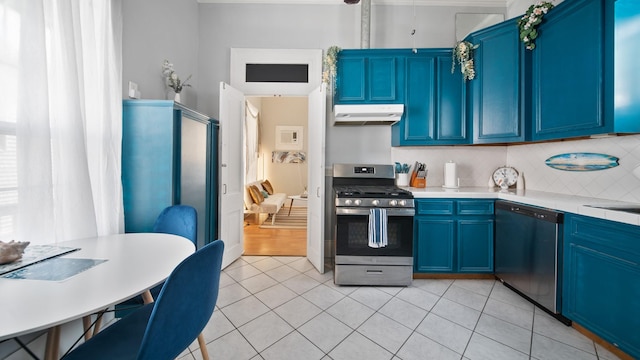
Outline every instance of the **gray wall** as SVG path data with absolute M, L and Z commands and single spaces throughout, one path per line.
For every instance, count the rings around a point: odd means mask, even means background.
M 230 82 L 229 68 L 230 48 L 278 48 L 325 49 L 334 45 L 344 48 L 360 48 L 360 7 L 346 4 L 330 5 L 276 5 L 254 4 L 200 4 L 198 21 L 200 29 L 199 70 L 198 109 L 217 118 L 219 109 L 218 98 L 220 81 Z M 372 6 L 370 47 L 374 48 L 451 47 L 455 44 L 455 13 L 504 13 L 506 8 L 446 7 L 416 6 L 416 35 L 410 36 L 414 19 L 412 6 Z M 328 166 L 335 162 L 387 162 L 391 161 L 390 127 L 338 127 L 328 126 L 326 140 L 326 162 Z
M 128 82 L 133 81 L 138 83 L 143 99 L 167 99 L 167 91 L 162 74 L 162 63 L 166 59 L 172 62 L 178 75 L 183 81 L 191 74 L 193 79 L 189 82 L 193 86 L 184 88 L 181 95 L 183 104 L 194 109 L 197 105 L 197 95 L 201 82 L 198 73 L 198 43 L 199 39 L 198 18 L 198 4 L 196 0 L 126 0 L 122 2 L 123 26 L 123 46 L 122 50 L 123 76 L 123 98 L 128 98 Z

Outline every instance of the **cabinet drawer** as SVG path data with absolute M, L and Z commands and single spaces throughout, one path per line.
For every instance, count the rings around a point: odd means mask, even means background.
M 416 215 L 454 215 L 454 200 L 417 200 L 416 203 Z
M 456 212 L 460 215 L 494 215 L 494 200 L 460 200 L 462 201 L 457 201 Z

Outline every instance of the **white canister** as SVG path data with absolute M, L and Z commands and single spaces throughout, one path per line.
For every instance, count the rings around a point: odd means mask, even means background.
M 396 185 L 399 186 L 409 186 L 409 174 L 407 173 L 399 173 L 397 174 L 396 175 Z
M 443 187 L 448 188 L 458 188 L 458 187 L 457 164 L 452 161 L 450 161 L 444 164 L 444 183 Z

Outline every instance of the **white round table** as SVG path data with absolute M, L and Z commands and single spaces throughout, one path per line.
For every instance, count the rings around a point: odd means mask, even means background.
M 174 268 L 184 259 L 195 251 L 195 246 L 190 240 L 176 235 L 149 233 L 131 233 L 61 242 L 54 245 L 80 248 L 80 250 L 62 256 L 68 258 L 104 259 L 108 260 L 62 281 L 49 281 L 0 278 L 0 310 L 2 317 L 0 324 L 0 340 L 14 337 L 44 329 L 48 329 L 99 311 L 139 294 L 165 280 Z

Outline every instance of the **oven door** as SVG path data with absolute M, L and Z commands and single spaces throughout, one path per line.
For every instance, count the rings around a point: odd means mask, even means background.
M 336 256 L 378 256 L 413 257 L 413 217 L 416 211 L 412 208 L 387 208 L 387 230 L 388 246 L 381 248 L 373 248 L 368 246 L 368 234 L 369 208 L 352 208 L 340 207 L 336 209 L 336 237 L 335 241 L 336 251 Z

